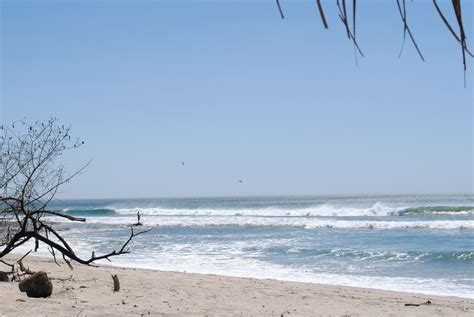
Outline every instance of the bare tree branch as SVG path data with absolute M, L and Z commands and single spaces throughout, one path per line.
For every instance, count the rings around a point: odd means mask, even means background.
M 55 229 L 44 219 L 45 215 L 58 217 L 77 222 L 86 222 L 85 218 L 77 217 L 49 209 L 49 205 L 62 185 L 69 182 L 86 168 L 90 162 L 80 168 L 71 174 L 67 174 L 64 167 L 56 161 L 66 151 L 79 148 L 85 143 L 79 139 L 71 139 L 70 128 L 59 124 L 57 119 L 53 118 L 45 122 L 36 122 L 30 125 L 23 121 L 16 121 L 10 126 L 0 125 L 0 259 L 1 263 L 7 263 L 1 258 L 32 239 L 34 243 L 34 251 L 38 250 L 40 244 L 46 244 L 56 264 L 58 252 L 71 268 L 71 261 L 75 261 L 81 264 L 89 265 L 98 260 L 105 259 L 109 260 L 110 257 L 128 253 L 128 247 L 133 238 L 149 231 L 151 229 L 135 232 L 130 226 L 130 234 L 123 244 L 120 249 L 96 256 L 94 251 L 88 259 L 78 256 L 62 234 Z M 141 225 L 139 215 L 137 224 Z
M 279 0 L 276 0 L 276 2 L 281 18 L 284 19 L 284 15 L 281 7 L 280 2 Z
M 462 20 L 461 4 L 460 0 L 452 0 L 453 7 L 455 12 L 460 32 L 460 39 L 462 51 L 462 55 L 464 70 L 464 86 L 466 86 L 466 72 L 467 68 L 466 59 L 466 52 L 467 48 L 466 39 L 465 33 Z
M 318 10 L 320 14 L 321 20 L 325 28 L 328 29 L 328 24 L 325 17 L 324 11 L 321 4 L 321 0 L 316 0 L 317 6 L 318 6 Z
M 353 31 L 350 30 L 349 23 L 347 15 L 346 3 L 345 0 L 342 0 L 342 8 L 339 0 L 336 1 L 336 2 L 339 12 L 339 17 L 342 23 L 344 24 L 348 38 L 352 39 L 354 46 L 359 54 L 363 57 L 364 57 L 364 55 L 359 46 L 354 35 Z M 353 4 L 356 5 L 355 1 Z
M 409 36 L 422 61 L 425 61 L 423 55 L 420 50 L 416 41 L 413 36 L 410 28 L 407 21 L 406 11 L 405 0 L 403 0 L 403 10 L 400 4 L 400 0 L 397 0 L 397 6 L 402 20 L 404 24 L 404 39 L 405 41 L 406 34 L 407 32 Z

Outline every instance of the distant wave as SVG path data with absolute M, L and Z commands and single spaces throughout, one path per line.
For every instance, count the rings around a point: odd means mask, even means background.
M 474 215 L 474 206 L 442 206 L 388 207 L 377 203 L 368 208 L 344 207 L 338 207 L 326 204 L 314 207 L 287 209 L 282 208 L 226 209 L 199 208 L 195 209 L 185 208 L 163 208 L 159 207 L 145 208 L 77 208 L 63 209 L 62 212 L 68 215 L 86 217 L 88 223 L 115 224 L 119 225 L 135 223 L 137 211 L 142 215 L 144 224 L 152 226 L 227 226 L 250 227 L 290 227 L 311 229 L 318 228 L 351 229 L 416 229 L 455 230 L 474 229 L 474 219 L 469 218 L 437 218 L 428 216 L 437 216 Z M 376 218 L 379 216 L 402 216 L 395 218 Z M 424 216 L 419 218 L 413 216 Z
M 112 209 L 106 208 L 92 208 L 88 209 L 63 209 L 61 212 L 68 215 L 75 216 L 91 217 L 104 216 L 116 216 L 118 215 L 116 211 Z
M 290 209 L 269 207 L 265 208 L 228 209 L 220 208 L 164 208 L 160 207 L 142 208 L 116 208 L 115 210 L 118 214 L 129 215 L 139 212 L 143 215 L 158 216 L 253 216 L 276 217 L 346 217 L 369 216 L 402 216 L 425 215 L 474 215 L 474 206 L 425 206 L 403 207 L 388 207 L 378 202 L 368 208 L 354 207 L 343 207 L 327 204 L 311 207 Z
M 470 215 L 474 214 L 474 206 L 420 206 L 416 207 L 410 207 L 400 210 L 399 215 L 418 215 L 422 214 L 429 215 Z
M 221 226 L 250 227 L 291 227 L 309 229 L 323 228 L 344 229 L 420 229 L 443 230 L 470 230 L 474 229 L 474 220 L 432 220 L 412 221 L 364 220 L 349 220 L 329 218 L 301 217 L 282 217 L 228 216 L 162 216 L 158 217 L 144 216 L 141 221 L 147 226 L 166 226 L 189 227 Z M 128 225 L 136 222 L 136 217 L 133 215 L 118 217 L 87 217 L 87 223 L 105 224 L 114 225 Z M 56 220 L 62 222 L 67 220 L 55 219 Z

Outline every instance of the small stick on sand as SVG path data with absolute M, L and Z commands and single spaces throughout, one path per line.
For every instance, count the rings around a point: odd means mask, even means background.
M 430 305 L 431 303 L 431 301 L 429 300 L 423 303 L 417 304 L 410 303 L 406 303 L 405 306 L 415 306 L 417 307 L 423 305 Z
M 120 283 L 117 275 L 115 274 L 116 275 L 112 275 L 113 282 L 114 284 L 114 292 L 118 292 L 120 289 Z

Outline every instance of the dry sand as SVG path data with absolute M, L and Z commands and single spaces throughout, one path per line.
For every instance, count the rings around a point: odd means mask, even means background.
M 201 316 L 474 316 L 474 300 L 454 297 L 442 297 L 359 288 L 332 286 L 308 283 L 302 283 L 196 274 L 124 268 L 102 267 L 87 267 L 76 265 L 72 271 L 65 265 L 58 267 L 50 259 L 30 256 L 24 262 L 34 271 L 45 270 L 52 279 L 54 289 L 51 297 L 44 299 L 29 298 L 18 290 L 18 283 L 0 283 L 0 316 L 7 316 Z M 121 284 L 121 291 L 114 293 L 111 274 L 117 274 Z M 430 299 L 433 304 L 416 307 L 405 306 L 404 303 L 423 303 Z

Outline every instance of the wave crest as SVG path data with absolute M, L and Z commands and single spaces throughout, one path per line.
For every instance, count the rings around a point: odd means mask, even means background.
M 337 206 L 326 204 L 311 207 L 299 208 L 277 208 L 273 207 L 261 208 L 230 209 L 222 208 L 165 208 L 161 207 L 141 208 L 117 208 L 115 209 L 118 214 L 127 215 L 135 214 L 139 211 L 142 215 L 159 216 L 252 216 L 275 217 L 352 217 L 375 216 L 401 216 L 444 215 L 474 215 L 474 206 L 424 206 L 402 207 L 390 207 L 378 202 L 368 208 L 358 207 L 351 207 Z
M 101 216 L 114 216 L 118 215 L 114 209 L 106 208 L 101 208 L 79 209 L 70 209 L 66 208 L 68 209 L 63 209 L 61 212 L 68 215 L 75 216 L 84 216 L 86 217 L 91 216 L 89 217 L 96 216 L 94 217 Z
M 405 221 L 371 220 L 352 220 L 321 218 L 272 217 L 219 216 L 202 216 L 198 217 L 190 216 L 167 216 L 155 217 L 145 216 L 141 219 L 146 226 L 169 227 L 208 227 L 213 226 L 228 227 L 232 226 L 237 227 L 289 227 L 307 229 L 327 228 L 332 229 L 382 229 L 386 230 L 409 229 L 448 230 L 470 230 L 474 229 L 474 220 L 439 220 Z M 128 225 L 136 222 L 135 216 L 112 217 L 91 217 L 87 218 L 87 223 L 105 224 L 114 225 Z M 65 219 L 57 219 L 57 221 L 62 222 L 68 221 Z

